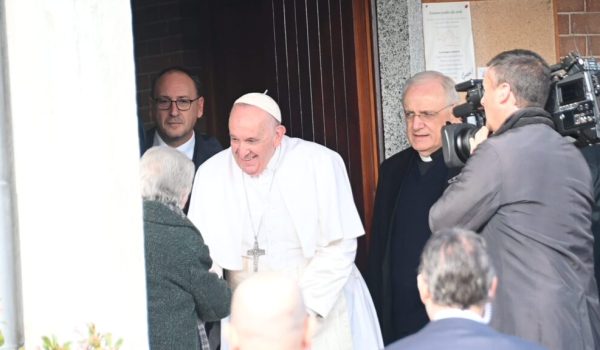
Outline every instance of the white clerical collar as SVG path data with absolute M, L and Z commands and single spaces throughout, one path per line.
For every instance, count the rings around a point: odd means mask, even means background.
M 423 156 L 419 154 L 419 156 L 423 162 L 431 162 L 432 160 L 431 156 Z
M 195 135 L 193 131 L 191 138 L 183 144 L 177 147 L 176 148 L 176 149 L 184 154 L 189 158 L 187 159 L 193 160 L 193 157 L 195 145 Z M 153 146 L 169 146 L 168 144 L 164 142 L 157 132 L 155 132 L 153 144 Z
M 443 319 L 452 318 L 459 318 L 472 320 L 481 323 L 487 323 L 485 319 L 481 316 L 474 312 L 470 310 L 464 310 L 456 308 L 448 308 L 438 311 L 433 318 L 432 316 L 432 321 L 435 321 Z

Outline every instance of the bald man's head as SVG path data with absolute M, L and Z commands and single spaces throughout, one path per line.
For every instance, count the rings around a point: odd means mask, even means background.
M 303 301 L 300 289 L 296 281 L 275 273 L 261 273 L 249 278 L 240 284 L 234 293 L 231 312 L 231 322 L 229 328 L 226 332 L 232 349 L 248 350 L 257 349 L 269 350 L 274 349 L 308 349 L 311 345 L 310 341 L 314 320 L 308 316 Z

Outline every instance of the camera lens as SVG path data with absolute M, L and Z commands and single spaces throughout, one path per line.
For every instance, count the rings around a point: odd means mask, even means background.
M 456 153 L 458 157 L 462 162 L 466 162 L 469 157 L 471 153 L 471 148 L 469 140 L 474 137 L 476 133 L 481 127 L 477 127 L 473 126 L 471 127 L 467 127 L 462 129 L 457 132 L 455 143 Z
M 446 165 L 450 168 L 461 167 L 465 164 L 471 153 L 470 144 L 469 140 L 473 137 L 480 127 L 471 124 L 463 123 L 458 124 L 450 124 L 443 127 L 442 132 L 443 154 Z

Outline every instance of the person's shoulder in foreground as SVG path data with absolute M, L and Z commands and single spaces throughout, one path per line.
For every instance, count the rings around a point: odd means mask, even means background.
M 389 345 L 386 349 L 395 350 L 442 350 L 446 349 L 451 350 L 476 350 L 486 349 L 503 350 L 544 350 L 545 348 L 535 343 L 527 341 L 517 337 L 508 335 L 498 332 L 486 325 L 475 321 L 458 318 L 449 318 L 431 322 L 420 331 L 415 334 L 399 340 Z

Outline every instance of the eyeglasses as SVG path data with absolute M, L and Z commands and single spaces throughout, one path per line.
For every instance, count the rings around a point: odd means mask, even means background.
M 405 117 L 407 120 L 411 120 L 418 116 L 422 119 L 427 120 L 433 119 L 435 117 L 442 111 L 454 105 L 454 103 L 447 105 L 437 111 L 423 111 L 419 113 L 416 113 L 412 111 L 406 111 L 405 113 Z
M 161 98 L 153 98 L 154 103 L 157 105 L 158 109 L 163 110 L 169 110 L 174 102 L 178 110 L 182 111 L 186 111 L 190 109 L 193 102 L 199 99 L 201 96 L 194 99 L 181 98 L 176 100 L 171 100 L 167 98 L 159 97 Z

